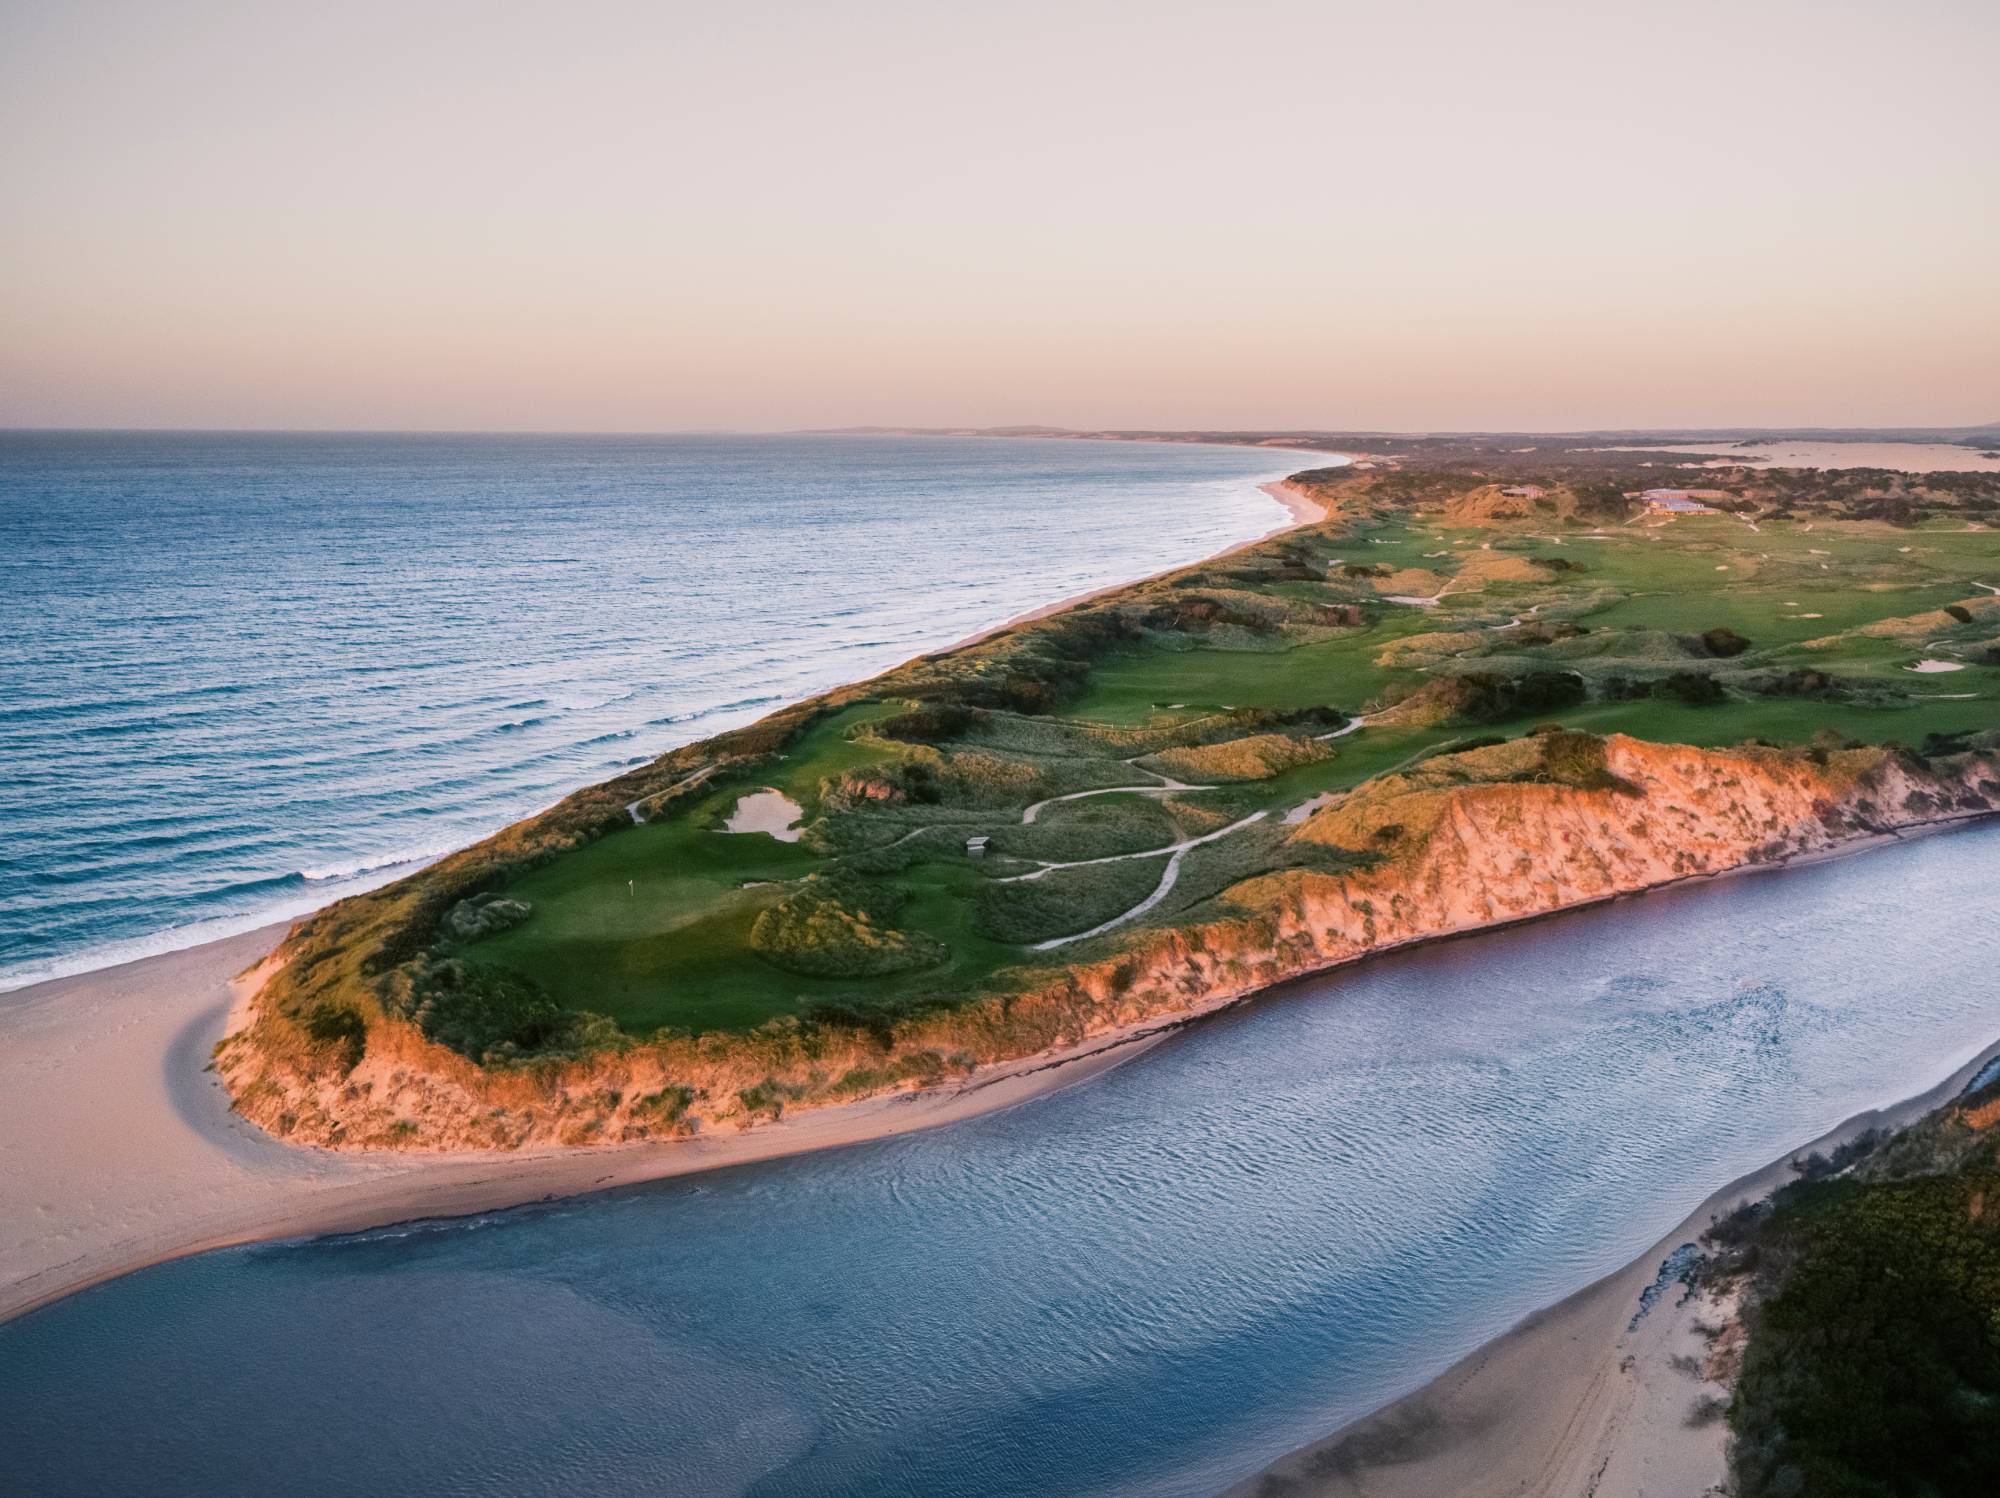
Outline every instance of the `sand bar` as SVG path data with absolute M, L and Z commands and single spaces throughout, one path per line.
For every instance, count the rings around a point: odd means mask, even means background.
M 235 1243 L 358 1230 L 416 1218 L 455 1216 L 895 1135 L 994 1111 L 1094 1075 L 1178 1027 L 1179 1021 L 1105 1035 L 1077 1047 L 982 1070 L 953 1085 L 813 1111 L 744 1131 L 682 1141 L 580 1149 L 438 1155 L 327 1151 L 282 1144 L 237 1116 L 207 1062 L 212 1048 L 242 1011 L 242 973 L 269 953 L 286 928 L 273 926 L 196 947 L 19 990 L 0 1005 L 0 1321 L 95 1283 L 165 1260 Z
M 1726 459 L 1700 465 L 1711 467 L 1737 466 L 1836 469 L 1873 468 L 1911 473 L 2000 471 L 2000 456 L 1985 446 L 1954 443 L 1811 441 L 1756 441 L 1747 445 L 1732 439 L 1705 445 L 1696 443 L 1609 447 L 1603 451 L 1698 455 L 1727 455 Z

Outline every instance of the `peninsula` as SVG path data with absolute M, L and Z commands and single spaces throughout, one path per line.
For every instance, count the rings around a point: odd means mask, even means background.
M 675 751 L 383 889 L 336 903 L 293 929 L 216 1061 L 240 1111 L 279 1138 L 327 1149 L 447 1151 L 626 1145 L 746 1129 L 816 1108 L 976 1079 L 982 1070 L 1133 1037 L 1297 976 L 1393 947 L 1981 814 L 2000 804 L 1993 697 L 2000 640 L 2000 474 L 1759 468 L 1734 449 L 1682 454 L 1544 442 L 1419 439 L 1353 446 L 1356 462 L 1297 473 L 1285 490 L 1317 519 L 1200 565 L 1108 592 Z

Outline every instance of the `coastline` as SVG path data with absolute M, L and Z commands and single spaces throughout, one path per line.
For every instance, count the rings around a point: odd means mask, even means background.
M 262 877 L 279 884 L 295 874 L 305 886 L 264 908 L 197 918 L 179 925 L 117 937 L 85 950 L 53 956 L 0 972 L 0 1007 L 31 989 L 225 941 L 268 925 L 299 923 L 338 902 L 388 885 L 503 830 L 504 822 L 448 845 L 430 844 L 333 870 L 302 869 L 269 873 Z M 913 661 L 941 655 L 1021 624 L 1044 618 L 1087 600 L 1139 584 L 1162 573 L 1213 563 L 1288 530 L 1325 518 L 1325 511 L 1281 478 L 1253 485 L 1288 511 L 1288 518 L 1243 539 L 1223 543 L 1219 549 L 1047 603 L 881 668 L 849 665 L 863 674 L 801 691 L 800 701 Z M 549 800 L 528 810 L 508 814 L 512 822 L 541 813 L 569 795 L 617 772 L 612 768 L 580 783 L 561 782 L 545 792 Z M 1274 462 L 1283 454 L 1327 459 L 1326 467 L 1354 458 L 1322 449 L 1270 449 Z M 652 752 L 665 753 L 729 728 L 706 724 L 694 740 L 670 740 Z M 1240 451 L 1256 445 L 1218 442 L 1194 444 Z M 1123 504 L 1125 514 L 1137 514 L 1129 495 Z M 1232 482 L 1254 483 L 1248 475 Z
M 252 981 L 285 928 L 281 925 L 24 989 L 0 1018 L 0 1323 L 109 1279 L 177 1258 L 244 1243 L 358 1231 L 410 1220 L 467 1216 L 538 1201 L 882 1139 L 994 1112 L 1079 1082 L 1148 1048 L 1180 1025 L 1136 1027 L 1051 1053 L 982 1069 L 949 1087 L 882 1095 L 730 1134 L 630 1145 L 440 1155 L 319 1149 L 282 1143 L 238 1115 L 205 1058 L 242 1016 Z
M 1287 531 L 1326 520 L 1329 511 L 1284 478 L 1262 484 L 1257 487 L 1287 510 L 1288 519 L 1256 536 L 1230 546 L 1204 559 L 1205 563 L 1219 561 Z M 1085 590 L 1003 620 L 925 654 L 941 655 L 969 646 L 1018 626 L 1038 621 L 1132 585 L 1128 580 Z M 1353 455 L 1327 452 L 1320 455 L 1339 460 L 1331 466 L 1341 466 L 1355 461 Z
M 241 1020 L 270 953 L 287 929 L 281 925 L 20 990 L 0 1011 L 0 1323 L 107 1280 L 180 1257 L 244 1243 L 358 1231 L 419 1219 L 449 1218 L 893 1137 L 995 1112 L 1089 1079 L 1215 1013 L 1255 1000 L 1283 984 L 1220 991 L 1174 1015 L 1127 1024 L 1065 1048 L 987 1066 L 945 1087 L 883 1094 L 730 1133 L 625 1145 L 441 1154 L 331 1150 L 282 1143 L 237 1114 L 206 1057 Z M 1977 813 L 1950 817 L 1768 864 L 1744 865 L 1526 916 L 1391 943 L 1303 977 L 1314 978 L 1409 947 L 1481 935 L 1677 886 L 1799 867 L 1966 825 Z
M 1744 1202 L 1762 1199 L 1793 1179 L 1792 1160 L 1832 1149 L 1870 1128 L 1898 1128 L 1915 1121 L 1956 1096 L 2000 1051 L 1996 1039 L 1923 1092 L 1856 1114 L 1714 1192 L 1652 1246 L 1618 1269 L 1519 1322 L 1415 1389 L 1311 1443 L 1225 1491 L 1223 1498 L 1487 1498 L 1576 1498 L 1615 1493 L 1633 1498 L 1707 1498 L 1725 1491 L 1727 1428 L 1719 1419 L 1696 1426 L 1686 1417 L 1704 1386 L 1671 1363 L 1700 1355 L 1706 1344 L 1696 1324 L 1707 1307 L 1699 1298 L 1641 1300 L 1651 1286 L 1674 1283 L 1669 1255 L 1700 1238 L 1712 1221 Z
M 213 1046 L 245 1018 L 249 980 L 299 917 L 288 917 L 239 932 L 21 986 L 0 995 L 0 1323 L 93 1285 L 167 1260 L 245 1242 L 363 1230 L 418 1217 L 449 1217 L 877 1139 L 996 1111 L 1086 1078 L 1141 1051 L 1206 1010 L 1099 1036 L 1064 1050 L 986 1067 L 948 1087 L 892 1094 L 808 1113 L 733 1135 L 609 1147 L 429 1156 L 391 1152 L 335 1152 L 281 1143 L 235 1113 L 208 1062 Z M 1289 512 L 1280 525 L 1210 555 L 1210 561 L 1326 516 L 1326 510 L 1283 479 L 1259 486 Z M 1048 605 L 949 646 L 944 651 L 1131 584 L 1130 579 Z
M 808 1111 L 748 1130 L 662 1143 L 445 1154 L 321 1150 L 280 1143 L 232 1112 L 222 1087 L 203 1067 L 244 993 L 230 981 L 265 957 L 284 930 L 272 925 L 244 935 L 22 989 L 0 1005 L 0 1263 L 0 1320 L 149 1264 L 232 1244 L 358 1230 L 419 1218 L 451 1217 L 888 1137 L 1002 1109 L 1096 1074 L 1193 1022 L 1269 991 L 1270 980 L 1214 990 L 1197 1003 L 1099 1034 L 1076 1045 L 982 1068 L 952 1085 Z M 1958 815 L 1774 863 L 1736 865 L 1710 875 L 1682 876 L 1509 918 L 1475 921 L 1384 944 L 1301 976 L 1313 976 L 1405 946 L 1485 932 L 1676 884 L 1839 856 L 1968 819 Z M 1320 508 L 1279 480 L 1268 486 L 1290 514 L 1271 534 L 1317 519 Z

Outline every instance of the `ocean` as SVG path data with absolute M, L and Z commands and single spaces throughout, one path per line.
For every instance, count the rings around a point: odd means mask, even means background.
M 1070 594 L 1195 560 L 1282 523 L 1283 509 L 1256 486 L 1314 463 L 1312 455 L 1239 448 L 1056 440 L 786 436 L 569 436 L 0 432 L 0 989 L 247 930 L 396 876 L 630 765 Z

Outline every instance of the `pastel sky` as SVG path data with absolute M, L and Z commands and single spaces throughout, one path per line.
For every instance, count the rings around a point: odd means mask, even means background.
M 1415 0 L 1111 4 L 1088 0 L 625 3 L 211 3 L 0 0 L 0 425 L 597 430 L 747 429 L 862 423 L 1561 429 L 1699 424 L 1961 424 L 2000 418 L 2000 6 L 1989 0 L 1679 0 L 1647 4 Z

